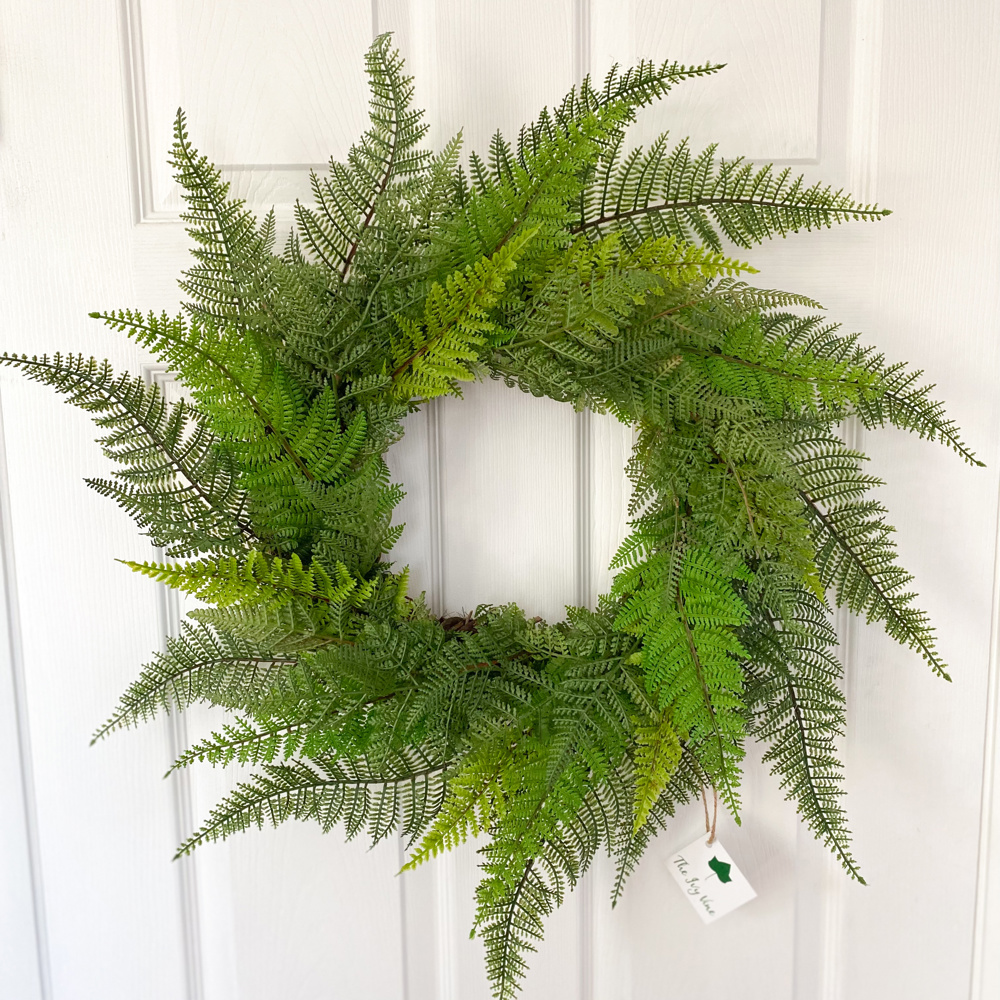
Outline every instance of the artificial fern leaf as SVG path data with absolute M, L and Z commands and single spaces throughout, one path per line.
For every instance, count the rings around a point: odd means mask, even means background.
M 659 64 L 644 60 L 624 71 L 616 64 L 608 71 L 600 88 L 595 88 L 588 74 L 578 87 L 572 88 L 557 107 L 543 110 L 538 119 L 522 129 L 518 142 L 517 159 L 523 166 L 529 155 L 535 154 L 545 143 L 567 134 L 572 126 L 599 109 L 611 106 L 625 108 L 627 112 L 622 123 L 632 122 L 636 111 L 665 96 L 676 85 L 686 80 L 709 75 L 721 70 L 723 65 L 706 63 L 700 66 L 687 66 L 667 61 Z M 495 177 L 499 179 L 510 170 L 510 152 L 498 134 L 494 142 L 502 152 L 498 157 L 491 149 Z
M 663 713 L 656 725 L 641 725 L 636 727 L 636 752 L 635 757 L 636 779 L 634 831 L 645 824 L 653 807 L 670 781 L 680 762 L 683 750 L 680 738 L 667 713 Z
M 303 484 L 337 482 L 361 451 L 370 428 L 366 413 L 356 413 L 345 428 L 342 424 L 341 404 L 334 393 L 323 387 L 310 398 L 301 384 L 266 351 L 232 324 L 220 325 L 211 317 L 187 319 L 125 311 L 94 315 L 127 334 L 179 371 L 216 437 L 218 449 L 238 474 L 237 485 L 248 494 L 247 515 L 256 537 L 281 554 L 294 552 L 321 529 L 322 519 Z M 278 508 L 284 510 L 281 518 L 267 517 Z
M 888 424 L 916 433 L 921 437 L 938 441 L 950 447 L 971 465 L 984 466 L 962 440 L 956 423 L 945 416 L 943 404 L 929 399 L 933 386 L 919 386 L 918 381 L 923 372 L 908 370 L 903 363 L 890 366 L 882 372 L 884 391 L 874 397 L 859 400 L 856 409 L 863 424 L 871 430 Z
M 256 217 L 244 207 L 243 200 L 228 198 L 229 183 L 222 181 L 220 172 L 192 147 L 188 135 L 185 115 L 179 108 L 174 123 L 174 141 L 170 161 L 188 207 L 181 217 L 188 224 L 187 232 L 198 245 L 192 252 L 199 263 L 188 269 L 179 286 L 194 300 L 186 306 L 192 314 L 225 322 L 235 322 L 244 332 L 257 327 L 256 317 L 269 295 L 266 263 L 271 251 L 274 235 L 273 212 L 259 229 Z
M 773 343 L 786 338 L 789 352 L 794 355 L 810 355 L 856 372 L 853 382 L 862 390 L 852 401 L 850 409 L 858 415 L 865 426 L 871 428 L 892 425 L 917 433 L 920 437 L 940 441 L 953 449 L 971 464 L 980 464 L 960 438 L 956 424 L 945 416 L 943 405 L 928 398 L 933 386 L 919 384 L 922 371 L 912 371 L 903 363 L 886 364 L 884 355 L 858 344 L 859 335 L 838 336 L 839 325 L 826 323 L 818 316 L 804 317 L 794 314 L 773 312 L 763 317 L 764 336 Z M 869 373 L 867 379 L 856 376 L 865 370 Z
M 473 930 L 485 940 L 488 972 L 497 997 L 511 997 L 519 987 L 525 955 L 541 937 L 544 917 L 561 903 L 566 890 L 576 884 L 589 864 L 601 835 L 577 820 L 587 801 L 601 808 L 596 790 L 610 771 L 605 749 L 587 741 L 576 744 L 576 755 L 568 757 L 558 739 L 528 739 L 513 754 L 514 766 L 502 773 L 498 784 L 503 793 L 494 798 L 490 842 L 481 848 L 483 877 L 477 888 L 477 909 Z
M 546 351 L 560 356 L 560 361 L 582 367 L 600 365 L 609 349 L 621 342 L 622 332 L 638 309 L 648 301 L 665 296 L 671 287 L 751 269 L 746 263 L 666 237 L 645 242 L 633 251 L 624 247 L 616 237 L 610 237 L 595 245 L 579 239 L 564 251 L 551 256 L 545 276 L 538 281 L 530 308 L 507 321 L 519 331 L 511 343 L 501 345 L 500 357 L 494 356 L 491 365 L 496 371 L 509 370 L 511 361 L 524 363 L 525 352 Z
M 428 293 L 422 322 L 418 323 L 399 317 L 400 335 L 393 340 L 392 353 L 394 394 L 404 398 L 430 398 L 456 390 L 456 381 L 475 377 L 469 363 L 478 358 L 479 350 L 491 339 L 503 335 L 489 317 L 490 309 L 494 306 L 521 253 L 534 234 L 531 229 L 518 234 L 490 257 L 484 257 L 460 273 L 450 274 L 443 285 L 435 283 Z
M 409 870 L 489 829 L 497 817 L 496 811 L 506 806 L 500 783 L 513 752 L 508 740 L 501 738 L 484 743 L 448 781 L 448 793 L 442 808 L 418 847 L 414 850 L 402 870 Z
M 182 402 L 168 405 L 158 387 L 139 377 L 115 374 L 109 364 L 79 355 L 27 356 L 0 354 L 0 363 L 17 368 L 33 380 L 47 384 L 66 395 L 69 402 L 93 414 L 95 423 L 108 432 L 98 440 L 107 456 L 121 466 L 115 473 L 123 482 L 92 481 L 95 489 L 119 502 L 158 543 L 174 555 L 243 549 L 254 538 L 231 464 L 217 452 L 214 441 L 200 414 Z
M 664 234 L 699 242 L 721 252 L 720 233 L 732 243 L 747 248 L 772 235 L 822 227 L 850 219 L 876 219 L 889 213 L 876 206 L 858 203 L 845 193 L 820 184 L 807 187 L 803 177 L 792 179 L 790 167 L 776 173 L 771 165 L 756 168 L 742 158 L 715 161 L 715 144 L 693 157 L 685 140 L 672 149 L 665 133 L 646 150 L 637 147 L 623 156 L 619 149 L 603 161 L 591 184 L 597 193 L 588 201 L 586 214 L 577 221 L 572 230 L 598 237 L 606 232 L 620 232 L 630 242 Z
M 123 332 L 168 364 L 182 376 L 184 384 L 210 420 L 216 433 L 226 439 L 271 436 L 274 440 L 273 448 L 290 456 L 294 455 L 279 423 L 300 411 L 303 404 L 301 393 L 289 378 L 266 363 L 260 353 L 235 325 L 216 323 L 215 319 L 198 317 L 188 321 L 183 317 L 145 315 L 129 310 L 106 313 L 91 313 L 117 331 Z
M 254 645 L 266 646 L 283 655 L 321 649 L 335 642 L 349 641 L 341 638 L 340 634 L 347 625 L 344 615 L 330 612 L 326 607 L 309 602 L 293 601 L 276 606 L 265 604 L 248 605 L 244 604 L 218 608 L 198 608 L 189 612 L 188 616 L 196 621 Z
M 834 589 L 837 603 L 865 616 L 868 621 L 879 620 L 888 634 L 897 641 L 917 651 L 939 677 L 950 680 L 946 665 L 937 652 L 933 629 L 926 613 L 911 605 L 916 595 L 906 589 L 914 578 L 896 562 L 896 546 L 891 536 L 894 530 L 885 520 L 886 509 L 876 501 L 843 500 L 832 504 L 825 509 L 803 490 L 801 496 L 813 530 L 816 548 L 816 562 L 823 585 Z
M 297 204 L 295 213 L 302 237 L 312 252 L 342 281 L 346 278 L 362 240 L 373 221 L 380 201 L 391 183 L 406 180 L 426 167 L 430 155 L 416 147 L 429 128 L 421 121 L 424 112 L 410 109 L 413 93 L 412 79 L 403 74 L 403 58 L 391 46 L 391 35 L 383 34 L 374 41 L 366 56 L 366 67 L 371 91 L 370 110 L 372 126 L 349 151 L 347 164 L 330 161 L 330 177 L 322 179 L 312 172 L 311 185 L 319 210 L 314 211 Z
M 191 852 L 197 845 L 224 838 L 254 826 L 277 825 L 289 819 L 313 819 L 326 831 L 343 822 L 348 838 L 365 829 L 378 841 L 399 824 L 419 830 L 440 806 L 444 765 L 414 750 L 374 767 L 362 760 L 345 760 L 332 757 L 278 764 L 263 764 L 261 772 L 235 789 L 212 812 L 205 824 L 178 849 L 178 856 Z
M 295 658 L 278 656 L 222 632 L 182 623 L 180 636 L 167 639 L 166 650 L 145 666 L 140 676 L 123 695 L 115 712 L 95 734 L 94 741 L 117 729 L 134 725 L 153 717 L 160 710 L 175 711 L 204 700 L 228 707 L 247 709 L 255 706 L 297 666 Z
M 747 620 L 747 608 L 731 586 L 730 577 L 705 549 L 686 552 L 676 587 L 665 588 L 666 564 L 646 561 L 635 572 L 616 581 L 616 589 L 636 588 L 617 617 L 615 625 L 642 637 L 641 663 L 648 689 L 655 695 L 660 709 L 669 709 L 675 730 L 680 731 L 734 813 L 738 814 L 738 761 L 742 759 L 744 727 L 743 680 L 738 660 L 746 655 L 735 630 Z
M 754 737 L 770 745 L 763 758 L 781 778 L 788 797 L 794 799 L 805 822 L 834 853 L 851 876 L 864 883 L 851 850 L 842 799 L 843 769 L 838 759 L 836 740 L 845 734 L 844 699 L 839 687 L 841 667 L 828 650 L 837 641 L 825 610 L 816 597 L 800 589 L 793 613 L 778 626 L 768 613 L 758 610 L 741 635 L 750 653 L 748 703 L 759 722 Z
M 558 881 L 547 880 L 537 859 L 528 858 L 519 869 L 511 871 L 504 861 L 494 867 L 494 877 L 481 883 L 477 890 L 477 904 L 476 927 L 486 946 L 486 967 L 496 1000 L 514 1000 L 520 988 L 520 983 L 528 968 L 526 953 L 534 951 L 544 932 L 544 920 L 561 902 L 564 890 Z
M 361 583 L 341 564 L 336 566 L 333 579 L 317 564 L 306 569 L 295 553 L 286 560 L 276 557 L 270 559 L 259 551 L 252 550 L 244 556 L 217 560 L 205 559 L 183 564 L 164 564 L 129 561 L 123 563 L 135 571 L 173 588 L 182 590 L 204 601 L 223 607 L 234 605 L 261 605 L 276 610 L 290 603 L 302 601 L 331 608 L 346 604 L 360 605 L 371 594 L 372 584 L 368 582 Z
M 655 834 L 665 829 L 678 808 L 687 802 L 697 798 L 705 785 L 705 775 L 690 751 L 685 750 L 669 782 L 650 807 L 645 823 L 636 827 L 634 810 L 630 809 L 621 818 L 609 838 L 609 847 L 615 859 L 616 875 L 611 894 L 612 907 L 618 904 L 628 879 L 634 871 Z M 634 784 L 633 762 L 629 761 L 625 769 L 628 781 Z
M 207 762 L 215 766 L 225 766 L 233 762 L 256 765 L 299 756 L 313 759 L 340 748 L 336 727 L 325 728 L 311 725 L 309 719 L 300 719 L 290 722 L 268 720 L 258 725 L 238 717 L 235 722 L 225 724 L 221 730 L 191 746 L 179 755 L 171 766 L 171 770 L 185 768 L 197 762 Z
M 840 407 L 880 393 L 878 373 L 866 366 L 835 358 L 823 357 L 792 345 L 787 338 L 767 338 L 758 317 L 751 316 L 748 320 L 729 329 L 716 349 L 687 348 L 684 352 L 689 363 L 701 371 L 715 390 L 727 395 L 760 401 L 771 415 L 781 417 L 788 407 L 796 411 L 815 410 L 817 406 Z
M 458 259 L 494 254 L 521 230 L 530 229 L 537 234 L 534 250 L 523 263 L 526 270 L 536 258 L 541 264 L 550 250 L 568 245 L 572 240 L 569 227 L 574 217 L 572 205 L 583 189 L 581 176 L 599 157 L 602 143 L 630 119 L 631 109 L 626 103 L 618 102 L 599 107 L 555 130 L 532 150 L 524 149 L 520 160 L 510 162 L 498 179 L 475 153 L 470 161 L 474 185 L 463 200 L 461 213 L 445 233 Z

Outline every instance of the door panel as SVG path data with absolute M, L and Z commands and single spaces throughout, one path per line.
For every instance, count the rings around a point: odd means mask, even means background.
M 642 0 L 354 0 L 199 4 L 184 0 L 13 2 L 0 9 L 0 162 L 4 349 L 96 353 L 137 374 L 148 359 L 85 317 L 90 309 L 123 306 L 175 310 L 187 246 L 166 155 L 175 108 L 184 106 L 192 138 L 256 210 L 275 205 L 280 226 L 330 154 L 342 158 L 367 119 L 362 54 L 373 34 L 392 29 L 414 75 L 436 147 L 462 128 L 467 149 L 484 150 L 498 125 L 509 135 L 583 74 L 645 58 L 728 63 L 714 78 L 689 83 L 640 120 L 633 141 L 646 143 L 661 130 L 792 169 L 895 209 L 887 221 L 780 239 L 751 253 L 758 284 L 808 293 L 890 355 L 926 368 L 987 469 L 971 470 L 942 448 L 892 431 L 854 437 L 881 476 L 902 556 L 939 631 L 956 682 L 947 686 L 876 628 L 841 619 L 850 727 L 844 747 L 850 815 L 868 888 L 852 885 L 807 833 L 754 752 L 747 761 L 742 828 L 720 816 L 720 835 L 758 892 L 755 902 L 706 929 L 670 880 L 665 860 L 703 828 L 701 804 L 684 809 L 649 851 L 616 911 L 607 904 L 612 872 L 603 858 L 550 924 L 523 995 L 633 1000 L 670 995 L 778 1000 L 953 1000 L 999 996 L 996 866 L 989 847 L 997 839 L 995 593 L 998 433 L 998 160 L 997 11 L 973 0 L 926 3 L 919 18 L 900 0 L 716 0 L 698 5 Z M 401 844 L 366 845 L 295 824 L 200 849 L 191 862 L 171 863 L 173 847 L 242 774 L 205 768 L 158 782 L 178 744 L 218 729 L 224 717 L 207 709 L 87 746 L 90 734 L 178 616 L 160 590 L 112 561 L 151 555 L 129 521 L 79 482 L 106 470 L 89 421 L 48 392 L 0 370 L 7 499 L 0 495 L 7 594 L 0 727 L 2 997 L 246 1000 L 269 997 L 473 1000 L 488 996 L 479 941 L 468 941 L 476 873 L 475 844 L 399 878 Z M 394 555 L 435 610 L 461 614 L 481 602 L 517 601 L 527 612 L 559 620 L 566 604 L 591 603 L 610 584 L 608 562 L 627 526 L 629 430 L 604 415 L 581 414 L 489 381 L 413 415 L 388 461 L 408 492 L 398 514 L 407 527 Z

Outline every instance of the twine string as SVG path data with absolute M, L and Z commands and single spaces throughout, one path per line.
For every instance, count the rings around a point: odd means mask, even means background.
M 716 837 L 717 814 L 718 800 L 717 791 L 713 783 L 712 787 L 713 799 L 712 817 L 710 822 L 709 816 L 706 789 L 703 785 L 701 789 L 701 795 L 704 809 L 705 827 L 705 832 L 709 835 L 707 842 L 709 846 L 715 841 Z

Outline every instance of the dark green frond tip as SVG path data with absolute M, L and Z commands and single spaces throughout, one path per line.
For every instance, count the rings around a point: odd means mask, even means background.
M 665 133 L 646 150 L 639 147 L 626 152 L 623 142 L 617 141 L 597 166 L 593 197 L 587 202 L 572 230 L 593 237 L 620 231 L 630 243 L 665 234 L 701 242 L 721 251 L 721 237 L 746 248 L 773 236 L 830 226 L 844 221 L 874 221 L 891 213 L 874 205 L 857 202 L 847 193 L 819 183 L 807 186 L 804 176 L 794 177 L 789 166 L 776 172 L 772 165 L 756 167 L 742 158 L 717 161 L 715 144 L 695 155 L 690 151 L 686 138 L 672 147 Z

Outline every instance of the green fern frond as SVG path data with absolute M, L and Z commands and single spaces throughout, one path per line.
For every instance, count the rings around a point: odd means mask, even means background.
M 286 435 L 287 425 L 295 425 L 303 416 L 305 401 L 301 388 L 285 373 L 268 362 L 236 326 L 218 326 L 212 318 L 198 318 L 188 322 L 182 317 L 146 315 L 127 310 L 108 313 L 91 313 L 115 330 L 125 333 L 178 372 L 212 425 L 213 429 L 223 440 L 241 442 L 250 453 L 263 452 L 263 460 L 275 461 L 283 457 L 293 464 L 306 479 L 313 478 L 301 457 L 295 453 Z
M 954 450 L 969 464 L 984 467 L 962 440 L 956 423 L 945 416 L 943 404 L 929 398 L 933 385 L 919 386 L 918 381 L 923 372 L 909 370 L 901 363 L 890 366 L 882 372 L 884 391 L 874 397 L 860 400 L 855 409 L 865 427 L 873 429 L 890 425 L 916 433 L 920 437 L 941 442 Z
M 623 157 L 618 149 L 602 163 L 591 184 L 597 193 L 589 201 L 587 213 L 572 229 L 596 237 L 608 232 L 621 232 L 626 240 L 638 242 L 651 236 L 669 235 L 701 243 L 720 252 L 722 248 L 719 232 L 734 244 L 747 248 L 773 235 L 824 227 L 847 220 L 873 220 L 890 213 L 876 206 L 859 203 L 846 194 L 819 183 L 807 188 L 803 177 L 792 179 L 790 167 L 776 172 L 771 164 L 756 168 L 742 158 L 715 161 L 715 144 L 693 158 L 685 140 L 671 150 L 667 134 L 661 135 L 647 151 L 638 146 Z
M 515 747 L 509 739 L 498 738 L 487 742 L 465 761 L 460 770 L 449 778 L 447 797 L 428 831 L 401 870 L 411 870 L 442 852 L 449 850 L 491 828 L 506 805 L 500 784 Z
M 335 566 L 335 575 L 332 579 L 322 567 L 315 565 L 305 568 L 297 555 L 293 554 L 288 559 L 270 558 L 258 551 L 252 550 L 245 555 L 218 560 L 206 559 L 180 564 L 122 561 L 124 565 L 167 586 L 184 591 L 203 601 L 222 607 L 238 604 L 262 605 L 275 610 L 293 601 L 300 600 L 332 606 L 348 604 L 356 606 L 364 602 L 372 591 L 373 583 L 358 581 L 342 564 Z
M 341 282 L 346 279 L 362 241 L 371 227 L 382 199 L 391 184 L 402 182 L 425 170 L 430 154 L 415 148 L 429 128 L 422 121 L 423 111 L 410 109 L 413 93 L 412 79 L 403 74 L 404 62 L 399 52 L 391 47 L 391 35 L 382 33 L 373 43 L 366 54 L 366 69 L 371 90 L 370 109 L 371 127 L 350 150 L 346 165 L 331 160 L 328 179 L 311 174 L 311 184 L 317 207 L 316 212 L 296 203 L 295 215 L 301 237 L 312 252 Z
M 868 621 L 879 620 L 888 634 L 898 642 L 918 652 L 938 676 L 950 681 L 946 665 L 937 652 L 933 629 L 926 613 L 911 605 L 916 595 L 906 589 L 913 577 L 896 562 L 896 546 L 891 537 L 894 530 L 885 520 L 886 509 L 876 501 L 842 500 L 831 504 L 825 509 L 803 490 L 801 496 L 813 530 L 816 549 L 816 562 L 823 585 L 834 589 L 838 604 L 866 617 Z
M 816 411 L 818 406 L 833 408 L 856 404 L 858 400 L 877 396 L 883 391 L 879 374 L 866 365 L 815 354 L 794 344 L 789 337 L 768 337 L 758 317 L 753 316 L 744 322 L 730 328 L 716 349 L 685 348 L 681 350 L 688 362 L 702 373 L 715 391 L 760 402 L 771 416 L 780 417 L 790 408 L 795 411 Z
M 281 654 L 298 653 L 324 648 L 333 643 L 352 641 L 343 637 L 353 623 L 342 607 L 333 607 L 299 600 L 289 602 L 276 607 L 269 605 L 240 605 L 218 608 L 198 608 L 187 613 L 191 619 L 252 644 L 266 646 Z
M 522 866 L 511 871 L 505 861 L 490 867 L 491 878 L 484 879 L 477 888 L 476 929 L 486 946 L 486 967 L 496 1000 L 514 1000 L 520 988 L 520 983 L 528 969 L 526 954 L 534 951 L 544 932 L 544 919 L 562 902 L 564 888 L 558 879 L 546 878 L 537 859 L 529 857 Z
M 685 749 L 676 770 L 658 798 L 652 803 L 643 826 L 635 827 L 634 812 L 630 809 L 621 817 L 609 840 L 609 846 L 615 860 L 616 873 L 611 895 L 612 907 L 620 901 L 626 882 L 636 869 L 647 847 L 655 835 L 665 829 L 679 807 L 697 798 L 705 784 L 705 776 L 692 753 Z M 631 761 L 624 767 L 626 780 L 634 786 L 634 773 Z
M 638 590 L 624 605 L 615 625 L 642 637 L 641 663 L 648 689 L 656 696 L 660 709 L 669 709 L 674 727 L 682 733 L 733 812 L 738 817 L 738 763 L 742 758 L 744 729 L 743 676 L 738 662 L 747 655 L 735 632 L 747 619 L 748 609 L 732 587 L 732 579 L 706 550 L 691 549 L 686 553 L 675 590 L 663 588 L 663 574 L 647 561 Z
M 754 737 L 770 745 L 763 758 L 781 778 L 782 785 L 809 827 L 834 853 L 850 876 L 865 884 L 851 850 L 846 814 L 841 803 L 843 792 L 843 769 L 838 759 L 836 740 L 845 733 L 844 698 L 839 686 L 842 671 L 838 662 L 827 650 L 838 641 L 822 605 L 812 594 L 799 590 L 794 612 L 777 627 L 771 616 L 759 609 L 741 635 L 748 650 L 748 704 L 759 723 Z
M 176 856 L 188 854 L 200 844 L 223 839 L 256 826 L 261 828 L 267 823 L 276 826 L 290 819 L 317 821 L 326 833 L 342 822 L 348 839 L 365 829 L 375 843 L 400 826 L 411 834 L 421 830 L 440 807 L 444 788 L 442 778 L 446 765 L 412 749 L 376 767 L 361 759 L 351 760 L 332 758 L 262 765 L 261 772 L 236 788 L 211 813 L 204 825 L 181 845 Z
M 735 321 L 749 313 L 769 311 L 781 308 L 798 307 L 809 309 L 823 309 L 822 305 L 812 298 L 796 293 L 773 289 L 762 289 L 731 278 L 723 278 L 695 289 L 695 296 L 682 299 L 670 308 L 675 311 L 692 307 L 725 306 L 729 311 L 728 318 Z
M 569 230 L 575 216 L 573 206 L 583 189 L 582 174 L 599 159 L 603 143 L 629 121 L 632 112 L 626 103 L 618 102 L 599 107 L 576 119 L 568 120 L 531 150 L 523 149 L 521 160 L 514 161 L 497 177 L 475 153 L 471 158 L 471 171 L 474 184 L 463 200 L 461 213 L 443 235 L 459 260 L 494 254 L 520 231 L 532 229 L 537 235 L 533 254 L 524 262 L 526 271 L 534 260 L 544 269 L 545 254 L 573 242 Z
M 683 81 L 710 75 L 723 68 L 722 64 L 707 63 L 699 66 L 689 66 L 667 61 L 659 64 L 645 60 L 623 71 L 616 64 L 608 71 L 601 86 L 595 89 L 589 75 L 585 76 L 579 87 L 572 88 L 560 103 L 551 110 L 544 108 L 537 120 L 521 129 L 516 158 L 522 165 L 544 145 L 569 132 L 570 127 L 602 108 L 619 107 L 627 109 L 623 122 L 631 122 L 638 110 L 667 95 L 672 88 Z M 512 153 L 499 135 L 494 141 L 494 146 L 500 144 L 498 154 L 491 145 L 491 163 L 497 181 L 509 175 Z
M 956 424 L 945 416 L 943 404 L 928 398 L 934 386 L 918 384 L 923 372 L 912 371 L 903 363 L 886 364 L 884 355 L 858 344 L 859 335 L 839 336 L 839 324 L 824 324 L 820 317 L 806 317 L 785 313 L 774 313 L 763 318 L 763 325 L 768 339 L 773 343 L 786 338 L 788 350 L 795 354 L 808 354 L 857 371 L 868 369 L 871 391 L 860 392 L 849 409 L 858 415 L 864 425 L 870 429 L 890 425 L 917 433 L 919 437 L 938 441 L 952 448 L 970 464 L 981 465 L 961 439 Z
M 681 760 L 682 748 L 679 735 L 673 726 L 668 713 L 664 713 L 656 725 L 638 725 L 635 731 L 636 746 L 635 759 L 636 781 L 634 830 L 636 831 L 645 824 L 654 805 L 669 783 Z
M 293 721 L 265 720 L 258 724 L 239 718 L 182 752 L 171 765 L 171 771 L 185 768 L 197 762 L 206 762 L 216 766 L 225 766 L 235 762 L 256 765 L 294 757 L 315 759 L 335 751 L 342 751 L 340 734 L 336 726 L 325 727 L 314 723 L 310 718 L 297 718 Z
M 120 728 L 130 727 L 153 717 L 160 711 L 176 711 L 203 700 L 230 708 L 250 710 L 295 670 L 297 660 L 293 657 L 276 655 L 222 632 L 182 623 L 180 636 L 167 639 L 165 652 L 157 654 L 123 695 L 114 713 L 94 734 L 95 741 Z
M 598 357 L 619 340 L 636 310 L 650 299 L 668 295 L 671 286 L 686 285 L 698 279 L 706 280 L 751 269 L 747 263 L 667 237 L 648 241 L 630 251 L 614 236 L 596 243 L 578 240 L 565 250 L 550 257 L 545 276 L 538 281 L 529 310 L 508 320 L 519 332 L 510 344 L 501 345 L 501 353 L 515 359 L 529 344 L 560 355 L 563 364 L 572 359 L 584 365 L 598 364 Z M 500 373 L 512 367 L 494 356 L 490 366 Z M 587 349 L 579 355 L 570 353 L 579 345 Z
M 481 348 L 491 340 L 503 335 L 489 316 L 526 245 L 534 235 L 534 231 L 527 230 L 520 233 L 490 257 L 484 257 L 463 271 L 450 274 L 443 285 L 435 283 L 428 293 L 422 321 L 418 323 L 399 317 L 400 335 L 392 341 L 392 370 L 393 393 L 400 398 L 430 398 L 457 390 L 456 381 L 475 377 L 469 364 L 478 358 Z
M 179 286 L 194 300 L 186 306 L 191 315 L 236 324 L 245 332 L 257 328 L 257 318 L 269 297 L 267 259 L 271 253 L 274 236 L 274 217 L 271 213 L 259 229 L 255 215 L 245 209 L 243 200 L 228 198 L 229 184 L 222 181 L 220 172 L 190 144 L 184 112 L 178 109 L 173 128 L 174 142 L 169 160 L 188 207 L 181 217 L 188 224 L 187 231 L 197 246 L 192 252 L 199 263 L 187 270 Z
M 254 539 L 232 464 L 220 453 L 202 415 L 183 402 L 168 404 L 158 387 L 139 377 L 115 373 L 109 363 L 78 355 L 26 356 L 0 353 L 0 363 L 18 369 L 30 379 L 46 384 L 67 396 L 68 402 L 91 413 L 97 425 L 108 432 L 97 440 L 105 454 L 120 466 L 115 475 L 124 483 L 93 480 L 94 489 L 117 500 L 170 555 L 245 549 Z

